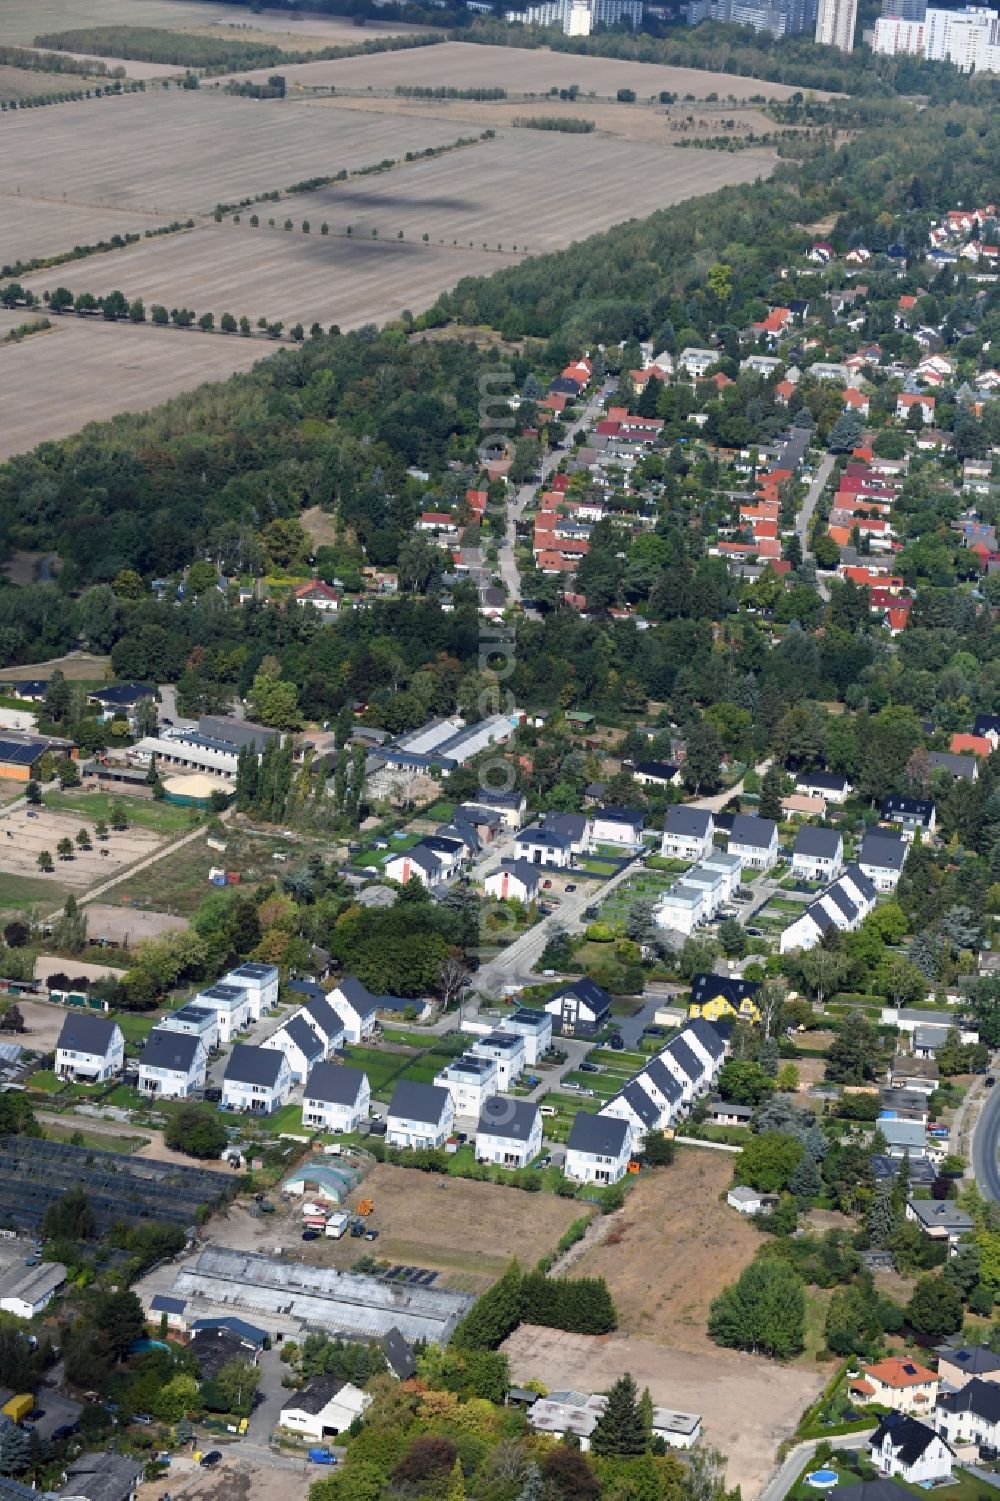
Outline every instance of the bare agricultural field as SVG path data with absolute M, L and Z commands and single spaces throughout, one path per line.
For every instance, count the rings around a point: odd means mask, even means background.
M 67 243 L 74 243 L 73 216 L 78 205 L 139 209 L 172 217 L 210 209 L 217 203 L 284 188 L 299 180 L 373 165 L 408 150 L 452 143 L 457 133 L 449 122 L 428 118 L 401 138 L 398 118 L 349 115 L 294 101 L 258 102 L 204 90 L 149 91 L 112 100 L 105 109 L 88 100 L 3 117 L 3 151 L 0 155 L 0 194 L 28 193 L 40 182 L 51 197 L 66 200 Z
M 260 341 L 99 322 L 81 322 L 75 318 L 59 321 L 52 331 L 0 349 L 0 459 L 34 448 L 39 442 L 66 437 L 93 421 L 106 420 L 120 412 L 143 411 L 207 381 L 223 380 L 237 370 L 246 370 L 271 348 Z
M 167 217 L 140 212 L 83 207 L 37 196 L 30 192 L 23 194 L 0 194 L 0 266 L 70 252 L 78 245 L 88 245 L 109 240 L 115 234 L 135 234 L 169 223 Z M 63 276 L 72 276 L 72 266 L 68 266 Z
M 576 1389 L 588 1392 L 606 1391 L 627 1370 L 633 1375 L 640 1389 L 647 1385 L 655 1404 L 703 1415 L 704 1442 L 721 1448 L 728 1458 L 726 1485 L 740 1485 L 747 1501 L 756 1501 L 773 1469 L 777 1447 L 794 1433 L 800 1414 L 822 1389 L 824 1375 L 730 1351 L 695 1354 L 639 1338 L 616 1335 L 598 1338 L 523 1325 L 501 1346 L 509 1358 L 515 1382 L 540 1381 L 550 1390 L 571 1384 Z
M 380 1233 L 376 1249 L 381 1258 L 440 1271 L 449 1285 L 479 1293 L 501 1275 L 513 1257 L 530 1266 L 550 1251 L 581 1210 L 579 1203 L 543 1193 L 533 1195 L 492 1184 L 426 1174 L 402 1167 L 377 1165 L 351 1200 L 373 1198 L 374 1212 L 370 1222 Z M 349 1266 L 357 1257 L 357 1243 L 348 1240 L 311 1244 L 302 1251 L 319 1256 L 323 1264 Z
M 389 112 L 404 118 L 426 118 L 430 116 L 453 121 L 456 135 L 471 133 L 472 128 L 513 128 L 514 119 L 529 114 L 566 116 L 592 121 L 598 131 L 626 140 L 675 144 L 684 121 L 683 136 L 702 138 L 722 133 L 721 117 L 736 121 L 733 129 L 725 133 L 737 138 L 751 131 L 781 133 L 785 127 L 777 125 L 758 108 L 731 106 L 698 106 L 694 127 L 685 123 L 694 107 L 677 105 L 672 110 L 662 106 L 637 108 L 604 100 L 580 98 L 574 101 L 539 99 L 528 109 L 523 101 L 418 100 L 377 96 L 346 96 L 337 94 L 336 108 L 366 112 Z
M 752 1261 L 761 1244 L 759 1233 L 719 1198 L 732 1185 L 733 1156 L 681 1144 L 671 1168 L 641 1176 L 602 1244 L 599 1240 L 575 1265 L 576 1274 L 605 1276 L 618 1307 L 621 1327 L 631 1335 L 667 1344 L 702 1355 L 715 1349 L 705 1332 L 710 1301 Z
M 337 184 L 307 195 L 311 219 L 326 219 L 334 232 L 352 224 L 355 237 L 367 238 L 375 227 L 381 237 L 403 229 L 408 239 L 427 233 L 434 242 L 514 247 L 538 253 L 564 247 L 573 240 L 605 230 L 616 223 L 711 192 L 723 186 L 751 181 L 771 173 L 776 156 L 767 150 L 736 153 L 682 151 L 664 144 L 636 143 L 625 154 L 617 141 L 604 136 L 515 130 L 472 149 L 410 164 L 398 173 Z
M 183 235 L 146 240 L 128 249 L 22 279 L 38 295 L 61 283 L 99 295 L 118 289 L 147 301 L 251 318 L 352 327 L 421 309 L 467 274 L 487 274 L 525 253 L 552 250 L 631 216 L 640 193 L 647 212 L 732 183 L 748 181 L 769 171 L 774 158 L 769 153 L 693 153 L 636 144 L 623 163 L 620 145 L 607 138 L 516 132 L 372 178 L 356 179 L 273 206 L 276 227 L 206 223 Z M 280 228 L 286 217 L 294 221 L 292 232 Z M 330 234 L 319 234 L 321 222 L 329 222 Z M 310 233 L 301 232 L 302 218 L 308 218 Z
M 46 53 L 80 62 L 85 62 L 94 66 L 95 74 L 100 72 L 101 64 L 106 73 L 113 74 L 121 70 L 121 76 L 133 80 L 151 81 L 167 77 L 181 76 L 185 70 L 177 65 L 153 63 L 139 60 L 104 56 L 99 58 L 90 54 L 74 52 L 63 49 L 45 48 Z M 93 81 L 99 85 L 102 79 L 98 76 Z
M 221 3 L 210 6 L 185 0 L 142 0 L 139 6 L 132 0 L 3 0 L 3 39 L 12 44 L 30 46 L 37 34 L 85 26 L 141 24 L 176 29 L 194 29 L 209 21 L 247 26 L 250 12 L 242 5 Z M 253 16 L 253 26 L 257 29 L 280 21 L 282 29 L 291 29 L 288 16 L 265 16 Z M 325 18 L 309 17 L 302 30 L 323 27 Z
M 796 90 L 792 87 L 734 75 L 664 65 L 463 42 L 447 42 L 420 50 L 382 53 L 353 58 L 288 65 L 284 70 L 290 86 L 336 87 L 338 91 L 386 90 L 391 94 L 397 84 L 409 86 L 504 87 L 509 93 L 546 95 L 553 86 L 564 89 L 576 83 L 582 94 L 614 99 L 618 88 L 632 88 L 643 101 L 664 90 L 701 99 L 712 93 L 739 100 L 754 97 L 786 99 Z M 269 70 L 264 69 L 236 75 L 263 81 Z
M 0 66 L 0 101 L 7 102 L 39 96 L 62 93 L 85 86 L 89 81 L 74 75 L 8 66 Z

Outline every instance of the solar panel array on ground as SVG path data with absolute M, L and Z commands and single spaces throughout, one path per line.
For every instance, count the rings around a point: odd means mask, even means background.
M 217 1173 L 30 1137 L 9 1136 L 0 1141 L 0 1225 L 32 1230 L 39 1229 L 49 1204 L 79 1185 L 85 1190 L 101 1235 L 117 1222 L 157 1221 L 186 1227 L 195 1224 L 201 1205 L 215 1206 L 223 1200 L 232 1183 Z

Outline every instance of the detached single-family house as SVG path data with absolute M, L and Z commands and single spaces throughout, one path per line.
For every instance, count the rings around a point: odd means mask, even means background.
M 639 785 L 662 789 L 679 781 L 677 765 L 660 761 L 641 761 L 634 764 L 633 771 L 633 780 Z
M 484 1101 L 480 1113 L 476 1136 L 475 1149 L 477 1161 L 518 1168 L 526 1167 L 542 1150 L 542 1121 L 538 1106 L 531 1102 L 497 1094 Z
M 376 1030 L 377 1022 L 378 998 L 372 995 L 357 977 L 349 975 L 342 978 L 329 994 L 328 999 L 342 1022 L 345 1036 L 348 1043 L 357 1045 Z
M 356 1131 L 362 1122 L 368 1120 L 371 1092 L 368 1077 L 364 1071 L 356 1068 L 324 1061 L 316 1064 L 310 1071 L 303 1090 L 302 1114 L 304 1126 L 340 1133 Z
M 516 790 L 495 790 L 480 785 L 473 800 L 476 806 L 488 809 L 497 813 L 506 832 L 514 832 L 521 826 L 526 812 L 527 802 L 525 794 Z
M 442 1146 L 453 1129 L 455 1113 L 451 1094 L 448 1089 L 435 1085 L 401 1079 L 396 1085 L 388 1111 L 386 1141 L 389 1146 L 405 1148 L 434 1148 Z
M 567 1145 L 564 1170 L 566 1178 L 585 1183 L 612 1184 L 621 1180 L 625 1175 L 631 1154 L 632 1142 L 631 1127 L 627 1121 L 604 1115 L 594 1115 L 579 1111 L 574 1120 Z
M 279 1425 L 307 1441 L 318 1443 L 346 1431 L 354 1420 L 362 1416 L 372 1400 L 371 1396 L 351 1384 L 330 1376 L 314 1377 L 300 1390 L 288 1394 L 279 1414 Z
M 271 1010 L 278 1002 L 280 974 L 277 966 L 253 961 L 248 961 L 238 966 L 223 977 L 223 984 L 240 987 L 247 992 L 251 1021 L 258 1021 L 264 1013 Z
M 536 900 L 539 887 L 538 866 L 529 861 L 516 859 L 501 862 L 498 868 L 487 875 L 484 880 L 484 890 L 487 895 L 501 901 L 515 900 L 527 905 Z
M 641 846 L 645 815 L 641 810 L 618 807 L 605 807 L 593 815 L 593 842 L 598 845 L 614 845 L 630 850 Z
M 270 1114 L 287 1103 L 292 1087 L 291 1069 L 283 1052 L 261 1046 L 237 1044 L 233 1049 L 226 1066 L 222 1087 L 222 1104 L 225 1109 L 252 1113 Z
M 553 1019 L 553 1030 L 560 1035 L 589 1037 L 597 1034 L 609 1019 L 611 1010 L 611 996 L 588 976 L 567 985 L 545 1003 L 544 1009 Z
M 822 797 L 828 802 L 840 804 L 845 802 L 854 788 L 846 776 L 838 773 L 812 770 L 800 772 L 796 777 L 796 787 L 798 791 L 808 796 Z
M 747 980 L 734 976 L 717 975 L 711 972 L 700 972 L 692 977 L 689 1018 L 701 1017 L 710 1022 L 738 1018 L 757 1024 L 761 1018 L 756 999 L 761 987 L 760 982 Z
M 939 1434 L 951 1445 L 972 1444 L 1000 1448 L 1000 1388 L 993 1379 L 977 1376 L 969 1378 L 958 1390 L 940 1393 L 932 1415 Z M 950 1377 L 942 1368 L 939 1372 L 943 1381 L 950 1381 Z
M 744 814 L 736 814 L 733 819 L 733 827 L 729 838 L 728 851 L 740 859 L 744 867 L 757 870 L 767 870 L 776 863 L 778 856 L 778 836 L 777 825 L 773 820 Z
M 806 826 L 800 829 L 796 837 L 792 853 L 792 875 L 800 879 L 834 881 L 839 875 L 843 866 L 843 837 L 837 830 Z
M 327 1049 L 324 1041 L 311 1025 L 304 1011 L 300 1010 L 290 1017 L 262 1043 L 263 1047 L 281 1051 L 289 1062 L 293 1085 L 304 1083 L 311 1069 L 325 1059 Z
M 879 1120 L 879 1128 L 886 1140 L 888 1157 L 898 1161 L 907 1156 L 911 1159 L 926 1157 L 927 1145 L 926 1127 L 921 1123 L 913 1120 L 883 1118 Z
M 879 812 L 883 821 L 899 825 L 905 833 L 913 834 L 919 828 L 923 834 L 933 832 L 936 824 L 936 810 L 933 801 L 925 799 L 918 799 L 896 794 L 890 794 L 884 798 Z
M 432 850 L 422 842 L 386 861 L 383 868 L 387 878 L 405 885 L 411 880 L 415 880 L 429 889 L 442 885 L 447 876 L 447 863 L 440 853 Z
M 976 1379 L 1000 1388 L 1000 1356 L 984 1345 L 945 1347 L 938 1348 L 938 1374 L 943 1385 L 960 1390 Z
M 883 1475 L 899 1478 L 910 1485 L 930 1485 L 950 1478 L 955 1451 L 932 1427 L 907 1413 L 893 1412 L 884 1416 L 870 1439 L 869 1450 L 871 1461 Z
M 924 1235 L 931 1240 L 948 1243 L 949 1254 L 954 1254 L 961 1240 L 975 1231 L 976 1225 L 971 1216 L 953 1201 L 921 1200 L 911 1198 L 906 1201 L 905 1218 L 909 1221 L 917 1224 Z
M 934 1406 L 940 1383 L 936 1374 L 915 1360 L 893 1356 L 863 1368 L 861 1376 L 850 1383 L 850 1394 L 853 1401 L 861 1404 L 876 1403 L 897 1412 L 923 1414 L 930 1413 Z
M 667 858 L 685 859 L 694 862 L 712 853 L 714 824 L 712 812 L 679 804 L 673 804 L 666 812 L 660 853 Z
M 893 1089 L 909 1091 L 917 1091 L 928 1097 L 937 1089 L 940 1076 L 939 1064 L 933 1059 L 918 1059 L 906 1054 L 895 1054 L 888 1071 L 888 1082 Z
M 479 1116 L 485 1102 L 499 1092 L 500 1084 L 498 1067 L 494 1059 L 477 1055 L 473 1052 L 468 1052 L 451 1060 L 434 1078 L 434 1085 L 449 1091 L 456 1116 Z
M 908 851 L 908 846 L 901 836 L 886 830 L 869 829 L 865 834 L 857 858 L 857 862 L 862 872 L 872 883 L 878 892 L 887 893 L 896 890 Z
M 518 862 L 524 861 L 536 866 L 545 866 L 555 868 L 567 868 L 571 861 L 571 843 L 568 837 L 551 829 L 546 829 L 538 824 L 520 831 L 515 837 L 515 857 Z
M 167 1098 L 187 1098 L 196 1090 L 204 1087 L 207 1075 L 207 1052 L 201 1039 L 195 1035 L 165 1028 L 155 1028 L 149 1034 L 139 1060 L 138 1088 L 141 1093 Z
M 104 1082 L 116 1076 L 124 1068 L 124 1036 L 116 1021 L 103 1017 L 82 1013 L 68 1015 L 63 1023 L 56 1046 L 55 1071 L 59 1078 L 88 1083 Z

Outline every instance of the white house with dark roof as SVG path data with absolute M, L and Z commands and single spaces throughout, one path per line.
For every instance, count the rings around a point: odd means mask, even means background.
M 892 1411 L 883 1417 L 869 1441 L 870 1460 L 883 1475 L 899 1479 L 910 1485 L 921 1486 L 944 1482 L 950 1477 L 955 1456 L 951 1445 L 932 1427 L 907 1413 Z
M 448 1089 L 435 1085 L 400 1079 L 396 1084 L 387 1115 L 386 1143 L 390 1146 L 404 1148 L 434 1148 L 442 1146 L 453 1130 L 455 1113 L 451 1094 Z
M 983 1345 L 947 1345 L 938 1348 L 938 1373 L 943 1385 L 959 1390 L 976 1378 L 1000 1387 L 1000 1355 Z
M 506 1030 L 497 1030 L 477 1039 L 471 1050 L 474 1055 L 495 1062 L 498 1072 L 499 1090 L 509 1090 L 524 1071 L 526 1064 L 526 1047 L 524 1037 L 518 1032 Z
M 779 942 L 779 952 L 786 953 L 798 950 L 808 950 L 819 944 L 825 934 L 834 930 L 844 932 L 855 931 L 875 906 L 877 894 L 875 887 L 858 865 L 849 865 L 843 875 L 806 907 L 802 914 L 782 932 Z
M 311 1069 L 303 1090 L 302 1114 L 304 1126 L 335 1132 L 352 1132 L 357 1130 L 362 1122 L 368 1120 L 371 1092 L 368 1077 L 362 1070 L 329 1062 L 319 1062 Z
M 433 1084 L 450 1092 L 456 1115 L 479 1117 L 485 1102 L 500 1091 L 499 1071 L 495 1060 L 468 1052 L 450 1060 L 446 1066 L 435 1075 Z
M 651 1100 L 659 1112 L 658 1129 L 667 1129 L 684 1110 L 684 1092 L 678 1080 L 660 1057 L 656 1056 L 650 1059 L 633 1081 L 641 1086 L 644 1092 Z
M 797 834 L 792 852 L 791 873 L 798 879 L 832 881 L 838 877 L 843 866 L 843 837 L 837 830 L 809 826 L 803 826 Z
M 515 1168 L 525 1168 L 542 1150 L 542 1120 L 537 1104 L 497 1094 L 485 1101 L 480 1112 L 475 1143 L 476 1160 Z
M 632 1130 L 629 1121 L 606 1115 L 593 1115 L 581 1110 L 575 1117 L 568 1141 L 564 1169 L 565 1176 L 574 1181 L 604 1185 L 616 1183 L 625 1176 L 632 1149 Z
M 725 1042 L 717 1028 L 704 1018 L 693 1018 L 686 1023 L 680 1035 L 702 1065 L 702 1086 L 707 1088 L 713 1085 L 725 1058 Z
M 355 1420 L 361 1417 L 373 1399 L 358 1387 L 332 1376 L 320 1375 L 310 1379 L 305 1386 L 285 1397 L 279 1413 L 279 1425 L 306 1442 L 319 1443 L 347 1431 Z
M 739 857 L 744 868 L 766 871 L 776 863 L 778 856 L 778 836 L 777 825 L 773 820 L 744 814 L 736 814 L 733 818 L 733 825 L 728 844 L 728 852 Z
M 992 1378 L 977 1375 L 970 1378 L 957 1390 L 939 1393 L 932 1415 L 935 1426 L 940 1436 L 953 1446 L 971 1444 L 1000 1448 L 1000 1388 Z M 947 1381 L 952 1378 L 939 1366 L 939 1372 Z
M 280 975 L 277 966 L 253 961 L 248 961 L 233 969 L 223 977 L 222 983 L 242 988 L 247 993 L 251 1021 L 257 1021 L 277 1004 L 278 999 Z
M 524 861 L 533 865 L 561 869 L 570 866 L 572 856 L 571 841 L 567 836 L 539 825 L 534 825 L 520 831 L 515 837 L 515 857 L 517 861 Z
M 879 815 L 884 822 L 896 824 L 907 834 L 912 835 L 918 828 L 924 833 L 933 833 L 936 823 L 936 808 L 932 800 L 913 798 L 899 794 L 890 794 L 883 799 Z
M 207 1052 L 201 1039 L 194 1035 L 165 1028 L 155 1028 L 149 1034 L 139 1059 L 138 1086 L 140 1093 L 166 1098 L 187 1098 L 196 1090 L 204 1087 L 207 1075 Z
M 378 998 L 371 994 L 357 977 L 348 975 L 340 979 L 327 997 L 342 1022 L 347 1043 L 356 1045 L 375 1031 L 377 1026 Z
M 653 1100 L 641 1077 L 628 1081 L 615 1096 L 602 1106 L 599 1115 L 626 1121 L 631 1130 L 633 1148 L 638 1151 L 643 1149 L 648 1132 L 663 1129 L 661 1108 Z
M 497 813 L 505 830 L 511 832 L 517 830 L 523 822 L 527 805 L 525 794 L 517 790 L 498 790 L 480 786 L 475 796 L 475 805 Z
M 218 1041 L 221 1046 L 229 1045 L 239 1033 L 250 1025 L 251 1017 L 250 999 L 247 990 L 241 986 L 220 982 L 195 995 L 194 1004 L 198 1009 L 212 1010 L 216 1015 L 218 1027 Z
M 55 1071 L 58 1077 L 83 1082 L 103 1082 L 116 1076 L 124 1068 L 124 1038 L 120 1026 L 111 1019 L 82 1012 L 66 1015 L 55 1049 Z
M 386 877 L 405 885 L 411 880 L 415 880 L 429 889 L 435 888 L 443 884 L 446 878 L 446 862 L 438 853 L 426 848 L 422 842 L 386 861 L 383 867 Z
M 807 796 L 824 798 L 827 802 L 841 804 L 845 802 L 853 790 L 852 785 L 847 777 L 836 772 L 810 770 L 801 772 L 796 777 L 795 785 L 798 792 Z
M 304 1001 L 302 1011 L 313 1030 L 323 1041 L 325 1050 L 324 1057 L 328 1058 L 335 1052 L 343 1047 L 345 1039 L 345 1027 L 343 1021 L 325 993 L 317 988 L 318 993 L 310 993 Z
M 620 846 L 625 850 L 637 849 L 642 844 L 642 834 L 645 823 L 645 815 L 642 810 L 622 807 L 606 807 L 594 813 L 592 823 L 592 836 L 594 844 Z
M 545 1003 L 544 1010 L 553 1017 L 553 1030 L 561 1035 L 572 1036 L 594 1036 L 608 1021 L 611 1011 L 611 996 L 588 976 L 564 986 Z
M 571 856 L 578 856 L 586 854 L 592 850 L 594 844 L 592 819 L 585 813 L 550 812 L 544 813 L 539 826 L 568 840 Z
M 311 1069 L 326 1058 L 326 1044 L 314 1029 L 304 1011 L 300 1010 L 290 1017 L 262 1043 L 262 1047 L 281 1051 L 288 1061 L 293 1085 L 304 1083 Z
M 527 860 L 503 860 L 497 869 L 489 873 L 484 880 L 484 890 L 487 895 L 501 901 L 514 900 L 529 904 L 537 898 L 539 886 L 538 867 Z
M 270 1114 L 287 1103 L 292 1087 L 292 1076 L 288 1060 L 280 1050 L 246 1044 L 236 1044 L 227 1062 L 222 1085 L 222 1106 L 226 1109 L 248 1113 Z
M 545 1011 L 533 1008 L 523 1007 L 501 1018 L 496 1031 L 515 1033 L 524 1039 L 526 1066 L 533 1067 L 552 1045 L 553 1027 L 553 1017 Z
M 667 809 L 661 843 L 661 853 L 665 858 L 685 859 L 693 862 L 711 854 L 713 845 L 714 820 L 711 812 L 681 804 L 673 804 Z
M 878 892 L 885 894 L 896 890 L 908 851 L 908 844 L 895 832 L 882 829 L 868 829 L 865 834 L 857 858 L 857 863 L 862 872 L 872 883 Z

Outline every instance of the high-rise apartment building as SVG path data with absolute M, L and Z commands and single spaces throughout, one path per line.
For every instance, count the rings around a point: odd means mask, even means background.
M 831 45 L 846 53 L 853 51 L 857 16 L 857 0 L 820 0 L 815 33 L 816 43 Z

